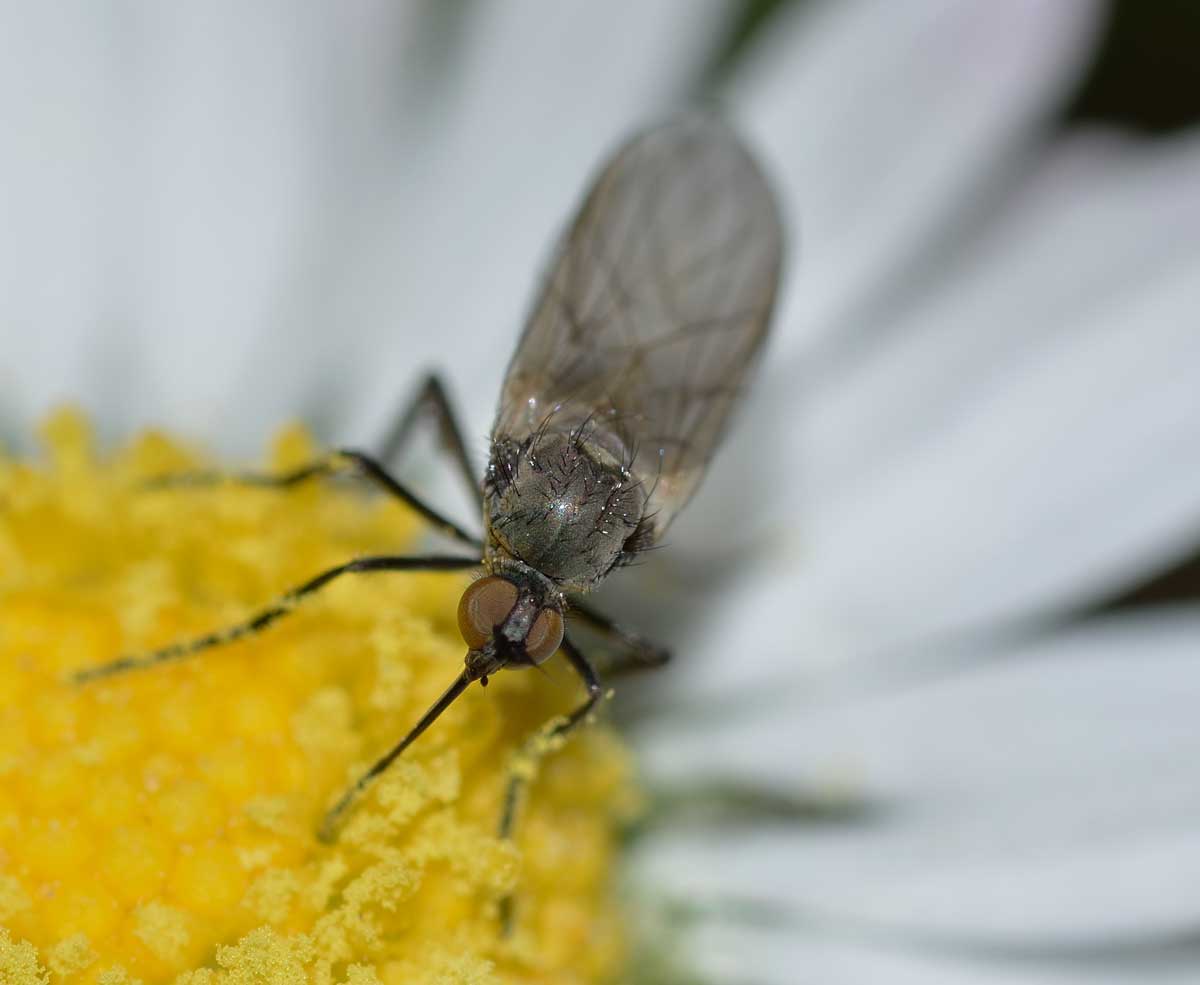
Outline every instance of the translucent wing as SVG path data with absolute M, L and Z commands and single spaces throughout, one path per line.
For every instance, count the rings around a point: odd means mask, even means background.
M 776 202 L 756 164 L 730 129 L 710 117 L 686 116 L 635 137 L 603 168 L 559 245 L 506 376 L 494 436 L 522 439 L 551 420 L 572 427 L 585 419 L 607 445 L 617 446 L 637 477 L 652 491 L 649 507 L 657 536 L 693 494 L 720 439 L 765 335 L 777 291 L 783 242 Z

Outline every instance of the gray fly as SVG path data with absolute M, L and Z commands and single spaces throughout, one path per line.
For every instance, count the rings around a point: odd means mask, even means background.
M 381 571 L 484 569 L 462 595 L 457 620 L 468 649 L 462 671 L 410 731 L 342 796 L 325 818 L 321 835 L 330 837 L 345 809 L 470 685 L 503 669 L 540 665 L 560 649 L 587 689 L 587 698 L 549 733 L 563 736 L 586 718 L 604 692 L 597 671 L 565 630 L 565 618 L 576 618 L 616 643 L 621 654 L 612 671 L 662 664 L 668 652 L 617 625 L 580 599 L 658 540 L 700 484 L 759 354 L 771 317 L 780 276 L 782 237 L 777 203 L 755 162 L 729 127 L 708 116 L 686 115 L 635 136 L 603 167 L 559 242 L 505 377 L 481 486 L 442 384 L 430 376 L 400 419 L 378 457 L 346 449 L 281 475 L 192 473 L 162 477 L 153 486 L 174 487 L 232 481 L 281 489 L 314 478 L 350 473 L 366 479 L 407 503 L 439 530 L 472 548 L 473 555 L 364 556 L 320 573 L 240 624 L 145 655 L 126 657 L 78 674 L 81 682 L 182 658 L 260 631 L 292 610 L 296 602 L 346 574 Z M 429 413 L 437 422 L 442 444 L 482 505 L 485 536 L 479 539 L 428 505 L 381 466 L 405 445 L 417 422 Z M 512 776 L 500 834 L 509 836 L 520 779 Z

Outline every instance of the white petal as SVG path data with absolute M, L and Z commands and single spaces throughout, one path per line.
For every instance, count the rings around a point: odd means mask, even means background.
M 919 650 L 935 658 L 937 638 L 1060 611 L 1114 592 L 1173 560 L 1193 542 L 1200 506 L 1200 394 L 1190 371 L 1200 357 L 1194 314 L 1200 302 L 1200 142 L 1194 135 L 1170 144 L 1125 146 L 1095 137 L 1065 146 L 1010 202 L 1006 217 L 948 270 L 944 292 L 908 312 L 856 363 L 839 365 L 824 379 L 776 380 L 759 396 L 759 410 L 715 464 L 716 479 L 672 533 L 689 571 L 720 570 L 704 553 L 713 539 L 748 543 L 766 559 L 671 633 L 690 660 L 682 687 L 716 693 L 785 653 L 795 665 Z
M 465 411 L 471 435 L 483 435 L 491 421 L 502 375 L 512 350 L 544 256 L 590 176 L 614 142 L 659 113 L 681 93 L 708 54 L 725 17 L 725 5 L 674 0 L 647 5 L 625 0 L 609 4 L 528 2 L 482 5 L 468 26 L 451 93 L 435 108 L 441 119 L 428 148 L 406 133 L 363 202 L 362 220 L 342 244 L 333 292 L 319 319 L 339 331 L 294 340 L 310 369 L 308 386 L 320 385 L 321 377 L 342 377 L 347 404 L 334 425 L 347 437 L 376 434 L 422 371 L 436 366 L 448 371 Z
M 811 581 L 820 582 L 818 604 L 830 621 L 853 632 L 863 645 L 910 640 L 1059 610 L 1111 593 L 1176 559 L 1193 541 L 1200 508 L 1200 395 L 1190 368 L 1200 360 L 1200 336 L 1193 321 L 1200 302 L 1200 243 L 1195 224 L 1174 234 L 1169 250 L 1157 245 L 1158 234 L 1133 222 L 1109 224 L 1110 236 L 1129 230 L 1128 263 L 1095 264 L 1067 247 L 1061 226 L 1048 221 L 1029 228 L 1011 262 L 980 265 L 990 301 L 968 294 L 926 313 L 927 332 L 912 331 L 888 364 L 904 397 L 891 402 L 899 416 L 912 403 L 914 429 L 878 453 L 852 484 L 823 486 L 821 462 L 835 456 L 841 422 L 816 416 L 821 451 L 811 462 L 809 510 L 806 515 Z M 1045 290 L 1017 258 L 1040 252 L 1057 281 L 1081 279 L 1082 294 Z M 1187 211 L 1188 197 L 1159 201 L 1164 210 Z M 1191 171 L 1192 202 L 1200 201 L 1200 184 Z M 929 332 L 941 337 L 917 356 Z M 1108 291 L 1095 283 L 1109 273 Z
M 1104 9 L 1092 0 L 1048 4 L 1033 0 L 988 5 L 959 0 L 898 4 L 875 0 L 799 8 L 773 26 L 732 86 L 732 100 L 766 154 L 792 214 L 794 247 L 799 256 L 774 358 L 786 358 L 817 337 L 847 327 L 841 322 L 913 254 L 944 221 L 966 209 L 1011 160 L 1033 128 L 1042 123 L 1076 79 Z
M 205 435 L 222 434 L 228 443 L 257 449 L 266 429 L 277 425 L 252 413 L 258 396 L 295 371 L 294 353 L 284 344 L 275 350 L 271 367 L 249 379 L 242 368 L 257 339 L 303 323 L 312 258 L 309 238 L 326 233 L 327 209 L 334 203 L 361 142 L 371 147 L 371 129 L 386 117 L 396 38 L 404 39 L 407 18 L 376 4 L 358 10 L 282 4 L 144 7 L 144 116 L 134 142 L 141 143 L 137 174 L 145 198 L 133 286 L 143 348 L 152 360 L 145 402 L 160 419 Z
M 1194 887 L 1200 876 L 1200 794 L 1193 774 L 1200 748 L 1199 614 L 1195 610 L 1094 624 L 1005 654 L 971 670 L 878 693 L 805 702 L 796 692 L 765 681 L 762 707 L 726 720 L 718 710 L 702 725 L 686 731 L 678 722 L 644 731 L 640 742 L 647 770 L 658 780 L 714 774 L 761 781 L 786 790 L 852 789 L 873 810 L 856 822 L 784 827 L 729 834 L 664 829 L 643 847 L 635 865 L 641 880 L 696 901 L 726 898 L 777 901 L 809 919 L 947 945 L 1056 950 L 1151 943 L 1190 932 L 1200 918 Z
M 5 353 L 19 355 L 20 388 L 13 398 L 22 417 L 43 412 L 47 400 L 70 396 L 88 403 L 109 424 L 125 428 L 153 419 L 204 432 L 228 409 L 244 435 L 262 424 L 236 417 L 246 391 L 234 372 L 256 332 L 293 317 L 289 301 L 304 283 L 305 245 L 326 208 L 327 174 L 352 158 L 373 130 L 394 75 L 392 46 L 407 37 L 408 6 L 206 2 L 108 7 L 84 4 L 8 7 L 1 62 L 15 78 L 4 88 L 13 153 L 0 164 L 1 185 L 14 204 L 5 210 L 5 228 L 16 255 L 1 328 Z
M 943 261 L 935 293 L 927 300 L 891 313 L 891 318 L 855 356 L 816 376 L 819 392 L 811 399 L 808 450 L 812 471 L 811 494 L 833 501 L 857 484 L 870 482 L 881 463 L 906 452 L 914 441 L 936 433 L 954 408 L 969 407 L 982 384 L 1013 362 L 1028 361 L 1033 347 L 1048 337 L 1084 337 L 1097 313 L 1121 304 L 1127 296 L 1154 292 L 1157 277 L 1200 255 L 1200 132 L 1147 144 L 1107 132 L 1085 132 L 1062 138 L 993 215 L 980 236 Z
M 112 275 L 122 269 L 107 240 L 116 225 L 110 190 L 120 179 L 119 154 L 112 148 L 106 117 L 118 131 L 124 126 L 123 93 L 117 69 L 118 48 L 107 35 L 104 8 L 93 4 L 69 5 L 5 5 L 0 10 L 0 116 L 5 122 L 4 154 L 0 160 L 0 337 L 0 413 L 14 424 L 36 404 L 90 394 L 89 377 L 112 381 L 108 374 L 125 372 L 120 365 L 94 363 L 97 333 L 110 330 L 114 362 L 125 358 L 123 339 L 113 321 L 120 297 L 112 288 Z
M 673 540 L 714 542 L 723 554 L 778 538 L 770 522 L 795 509 L 798 484 L 822 467 L 798 441 L 814 408 L 808 392 L 814 387 L 812 356 L 892 334 L 893 312 L 878 308 L 882 297 L 928 284 L 931 250 L 947 232 L 974 216 L 1028 164 L 1029 144 L 1075 78 L 1103 11 L 1095 2 L 980 4 L 956 1 L 901 4 L 860 0 L 797 9 L 773 25 L 731 88 L 735 108 L 763 153 L 789 212 L 790 268 L 759 383 L 695 505 L 682 518 Z M 736 518 L 728 517 L 731 502 L 738 503 Z
M 1183 985 L 1195 982 L 1197 958 L 1195 948 L 1165 946 L 1128 955 L 1102 953 L 1071 958 L 942 949 L 876 936 L 868 928 L 850 928 L 798 920 L 796 928 L 785 926 L 753 927 L 733 925 L 718 916 L 702 924 L 688 939 L 685 966 L 699 971 L 701 980 L 719 982 L 753 982 L 757 985 L 790 985 L 808 981 L 839 985 L 885 982 L 889 985 Z
M 11 10 L 2 48 L 10 123 L 24 152 L 0 165 L 7 230 L 16 253 L 0 343 L 20 358 L 20 383 L 4 393 L 21 417 L 40 412 L 50 395 L 82 398 L 123 429 L 152 419 L 218 439 L 227 448 L 253 452 L 284 415 L 324 416 L 361 441 L 432 359 L 487 365 L 485 387 L 497 387 L 542 250 L 601 151 L 618 135 L 679 96 L 709 52 L 728 10 L 723 2 L 657 4 L 514 3 L 450 12 L 442 4 L 250 5 L 228 3 L 138 4 L 96 14 L 93 7 Z

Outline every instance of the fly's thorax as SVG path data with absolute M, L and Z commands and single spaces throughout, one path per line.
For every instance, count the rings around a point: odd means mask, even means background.
M 523 442 L 500 438 L 494 441 L 485 486 L 485 516 L 489 538 L 489 551 L 513 558 L 544 575 L 566 591 L 589 591 L 626 557 L 642 529 L 646 500 L 645 488 L 588 429 L 541 431 Z

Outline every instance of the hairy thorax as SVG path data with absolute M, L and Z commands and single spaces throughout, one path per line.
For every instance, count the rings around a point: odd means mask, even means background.
M 594 431 L 565 430 L 541 432 L 523 442 L 502 439 L 494 442 L 485 485 L 485 511 L 489 537 L 489 563 L 502 564 L 506 556 L 536 570 L 566 591 L 585 592 L 596 586 L 611 570 L 636 552 L 642 529 L 647 493 L 618 458 L 602 445 Z

